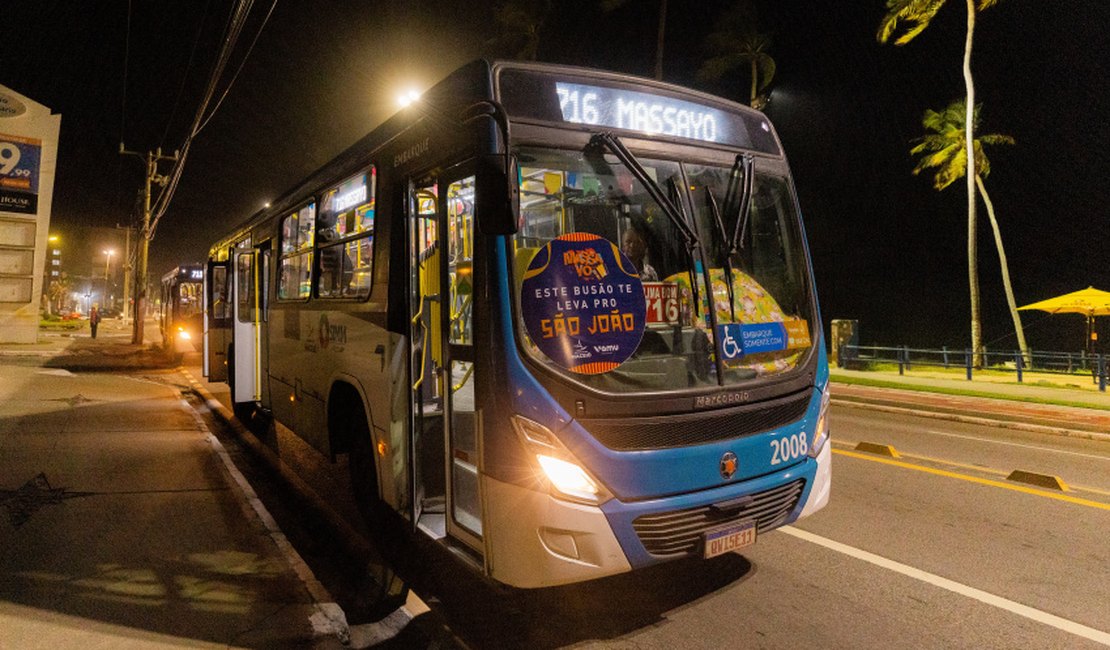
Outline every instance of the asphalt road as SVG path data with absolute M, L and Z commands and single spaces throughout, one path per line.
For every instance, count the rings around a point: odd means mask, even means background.
M 1077 648 L 1110 646 L 1110 545 L 1110 447 L 1105 443 L 870 411 L 833 405 L 834 485 L 830 505 L 816 516 L 765 536 L 741 555 L 676 563 L 638 574 L 540 592 L 497 591 L 463 572 L 424 568 L 429 574 L 415 576 L 419 595 L 432 606 L 433 613 L 416 619 L 423 631 L 388 644 L 397 647 L 423 644 L 429 636 L 471 647 L 755 648 L 892 648 Z M 290 457 L 309 484 L 344 489 L 345 469 L 296 453 Z M 1063 492 L 1005 479 L 1018 469 L 1059 476 L 1070 489 Z M 893 446 L 900 459 L 853 450 L 862 441 Z M 337 508 L 341 518 L 350 516 L 349 503 L 340 497 Z M 350 592 L 350 585 L 335 584 L 336 591 Z

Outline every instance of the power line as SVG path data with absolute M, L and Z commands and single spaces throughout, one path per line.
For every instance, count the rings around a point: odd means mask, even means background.
M 159 194 L 155 204 L 154 212 L 147 238 L 152 239 L 161 218 L 165 213 L 178 185 L 193 140 L 213 116 L 232 86 L 274 10 L 278 0 L 273 1 L 239 66 L 216 105 L 206 117 L 206 113 L 244 27 L 254 4 L 254 0 L 240 0 L 230 17 L 223 44 L 214 66 L 203 98 L 197 109 L 192 126 L 181 149 L 180 154 L 169 176 L 168 182 Z

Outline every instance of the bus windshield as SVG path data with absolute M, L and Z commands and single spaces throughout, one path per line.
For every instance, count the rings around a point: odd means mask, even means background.
M 646 173 L 663 190 L 696 235 L 691 244 L 631 172 L 614 157 L 592 147 L 583 151 L 525 148 L 517 151 L 521 197 L 521 225 L 514 239 L 514 272 L 518 298 L 517 327 L 526 354 L 563 376 L 600 391 L 614 393 L 653 392 L 758 382 L 796 369 L 812 347 L 810 331 L 815 325 L 808 266 L 798 215 L 787 178 L 756 166 L 711 166 L 674 161 L 639 159 Z M 598 272 L 559 275 L 556 265 L 582 262 L 584 253 L 597 254 Z M 753 173 L 749 201 L 741 201 L 736 173 Z M 621 293 L 642 292 L 643 310 L 621 301 Z

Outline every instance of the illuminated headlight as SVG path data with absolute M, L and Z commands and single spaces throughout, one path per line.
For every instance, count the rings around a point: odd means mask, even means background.
M 178 337 L 183 340 L 190 340 L 191 336 L 188 331 L 184 330 L 185 329 L 178 327 Z
M 537 423 L 522 417 L 514 415 L 511 419 L 515 429 L 528 450 L 533 453 L 540 470 L 557 497 L 594 505 L 598 505 L 610 499 L 612 495 L 585 470 L 549 429 Z
M 584 500 L 596 502 L 600 490 L 597 485 L 586 473 L 582 468 L 575 464 L 561 459 L 537 453 L 536 457 L 545 474 L 554 488 L 563 493 Z
M 827 383 L 825 389 L 822 394 L 821 403 L 819 414 L 812 443 L 809 448 L 809 456 L 816 458 L 824 445 L 828 440 L 830 435 L 829 424 L 829 416 L 830 394 Z

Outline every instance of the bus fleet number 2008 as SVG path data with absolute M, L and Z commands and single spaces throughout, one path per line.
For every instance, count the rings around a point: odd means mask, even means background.
M 772 455 L 771 464 L 775 465 L 794 460 L 807 454 L 808 450 L 808 441 L 805 432 L 800 432 L 793 435 L 771 440 Z

